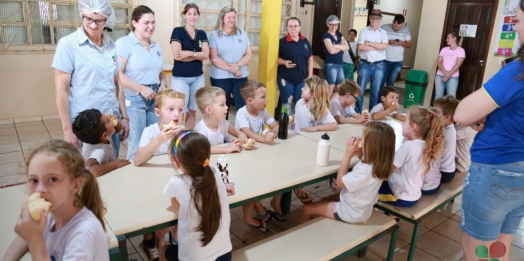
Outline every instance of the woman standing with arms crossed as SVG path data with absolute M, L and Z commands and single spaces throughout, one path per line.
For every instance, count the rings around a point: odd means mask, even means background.
M 524 110 L 522 106 L 524 95 L 524 1 L 521 0 L 517 9 L 517 24 L 515 29 L 518 34 L 521 46 L 517 54 L 517 60 L 506 65 L 481 88 L 465 98 L 457 107 L 454 120 L 463 126 L 470 126 L 479 131 L 471 148 L 471 157 L 472 163 L 464 183 L 462 204 L 461 240 L 465 261 L 478 260 L 475 254 L 476 248 L 481 245 L 489 247 L 493 241 L 502 242 L 505 246 L 505 255 L 500 260 L 510 260 L 511 243 L 524 215 L 524 128 Z
M 339 18 L 335 15 L 331 15 L 327 18 L 326 23 L 328 27 L 328 31 L 324 33 L 322 37 L 325 56 L 324 72 L 329 88 L 329 94 L 331 95 L 336 84 L 337 87 L 345 78 L 342 68 L 343 62 L 343 52 L 349 50 L 349 45 L 340 32 L 338 32 L 338 29 L 340 22 Z
M 313 74 L 313 66 L 312 49 L 309 41 L 300 33 L 301 23 L 299 19 L 295 17 L 290 17 L 286 22 L 288 34 L 280 39 L 279 44 L 278 73 L 277 78 L 277 82 L 280 92 L 280 99 L 283 104 L 287 102 L 290 96 L 293 96 L 295 102 L 299 100 L 301 96 L 301 90 L 304 85 L 304 80 L 312 76 Z
M 230 6 L 225 6 L 221 11 L 218 17 L 217 24 L 215 30 L 211 32 L 209 37 L 210 55 L 210 59 L 212 63 L 210 74 L 211 85 L 222 88 L 226 94 L 226 105 L 230 107 L 230 99 L 231 93 L 233 93 L 235 104 L 237 110 L 244 106 L 245 103 L 240 95 L 240 88 L 243 83 L 247 81 L 247 77 L 249 73 L 247 65 L 252 56 L 249 39 L 246 32 L 236 27 L 236 12 L 234 8 Z
M 207 36 L 204 31 L 195 29 L 200 16 L 199 7 L 193 3 L 189 3 L 184 8 L 182 15 L 186 22 L 184 26 L 174 28 L 171 37 L 171 47 L 174 59 L 173 75 L 171 84 L 171 88 L 185 94 L 185 112 L 187 112 L 185 120 L 185 124 L 188 129 L 193 129 L 195 125 L 197 105 L 195 98 L 195 94 L 198 89 L 205 86 L 205 80 L 202 68 L 202 62 L 209 58 L 209 46 Z
M 444 96 L 444 89 L 446 89 L 446 93 L 455 97 L 457 91 L 459 76 L 459 68 L 463 62 L 465 58 L 465 50 L 457 44 L 459 38 L 455 32 L 447 34 L 446 42 L 448 46 L 443 48 L 440 52 L 437 63 L 438 69 L 435 78 L 435 100 L 439 98 Z
M 150 39 L 154 33 L 156 25 L 154 13 L 149 7 L 141 5 L 135 8 L 132 13 L 131 27 L 132 31 L 129 35 L 121 38 L 116 41 L 120 76 L 124 90 L 126 106 L 130 119 L 130 131 L 128 139 L 128 143 L 127 160 L 133 160 L 144 128 L 159 121 L 154 111 L 155 105 L 155 97 L 157 92 L 166 88 L 165 77 L 163 70 L 163 60 L 161 49 L 157 43 Z
M 112 138 L 116 154 L 118 156 L 120 141 L 126 139 L 129 131 L 129 124 L 124 102 L 124 95 L 120 86 L 116 58 L 116 49 L 115 44 L 107 34 L 103 32 L 105 27 L 112 29 L 115 23 L 114 10 L 108 0 L 78 0 L 78 7 L 83 23 L 76 31 L 60 39 L 57 45 L 52 65 L 54 72 L 57 105 L 64 133 L 64 140 L 78 147 L 82 144 L 73 133 L 71 123 L 78 113 L 87 109 L 95 108 L 106 114 L 112 114 L 118 117 L 121 116 L 122 124 L 122 129 L 120 133 L 115 133 Z

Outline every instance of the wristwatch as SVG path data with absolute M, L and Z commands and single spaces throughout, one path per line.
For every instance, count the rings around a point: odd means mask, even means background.
M 129 121 L 129 117 L 127 116 L 123 116 L 122 115 L 121 120 L 125 120 Z
M 239 67 L 239 68 L 243 66 L 241 63 L 237 62 L 237 64 Z
M 193 57 L 196 57 L 196 53 L 194 51 L 193 53 Z

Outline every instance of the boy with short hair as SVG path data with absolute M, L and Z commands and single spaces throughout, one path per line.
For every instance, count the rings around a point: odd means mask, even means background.
M 338 96 L 334 95 L 333 99 L 331 101 L 331 107 L 330 111 L 333 116 L 338 124 L 353 123 L 363 123 L 367 122 L 369 114 L 366 112 L 362 115 L 356 112 L 355 111 L 352 106 L 358 99 L 360 96 L 361 90 L 357 83 L 352 80 L 348 80 L 346 79 L 339 85 L 338 90 Z
M 186 128 L 182 125 L 177 125 L 183 121 L 185 94 L 179 92 L 171 89 L 166 89 L 159 92 L 156 96 L 156 108 L 154 109 L 155 113 L 159 118 L 159 122 L 151 125 L 144 129 L 135 155 L 134 162 L 135 166 L 139 166 L 147 162 L 151 157 L 170 153 L 169 145 L 173 137 Z
M 221 88 L 215 87 L 203 87 L 197 91 L 195 95 L 198 108 L 205 117 L 195 126 L 195 131 L 207 137 L 211 145 L 211 154 L 218 154 L 240 152 L 244 142 L 247 143 L 244 148 L 247 150 L 253 149 L 256 141 L 249 142 L 245 133 L 239 131 L 226 120 L 228 113 L 228 109 L 226 102 L 225 92 Z M 229 141 L 229 134 L 230 134 L 236 137 Z M 230 144 L 226 146 L 216 146 L 226 143 Z
M 83 157 L 86 162 L 86 167 L 97 177 L 101 176 L 113 170 L 124 166 L 131 163 L 127 160 L 117 159 L 113 143 L 111 137 L 115 132 L 120 131 L 122 127 L 119 121 L 117 121 L 115 116 L 103 114 L 98 109 L 89 109 L 79 113 L 76 117 L 72 125 L 72 132 L 84 143 L 82 147 L 82 153 Z
M 381 98 L 382 102 L 374 106 L 369 114 L 372 120 L 381 120 L 388 116 L 401 121 L 405 121 L 405 114 L 401 113 L 397 113 L 396 111 L 399 107 L 398 98 L 399 100 L 399 92 L 395 87 L 391 86 L 384 86 L 381 91 Z
M 434 106 L 443 119 L 445 127 L 444 130 L 444 149 L 442 153 L 440 170 L 441 174 L 441 183 L 446 183 L 451 181 L 455 176 L 455 171 L 456 169 L 455 164 L 456 148 L 457 136 L 453 121 L 454 114 L 459 102 L 454 96 L 450 95 L 446 95 L 446 96 L 439 98 L 434 102 Z

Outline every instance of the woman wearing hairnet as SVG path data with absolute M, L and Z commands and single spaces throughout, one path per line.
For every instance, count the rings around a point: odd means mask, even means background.
M 324 33 L 322 37 L 325 56 L 324 67 L 324 74 L 329 86 L 329 92 L 331 96 L 335 85 L 337 86 L 345 79 L 342 68 L 343 62 L 343 55 L 344 51 L 349 50 L 349 45 L 345 39 L 344 39 L 342 34 L 338 31 L 340 22 L 339 18 L 335 15 L 331 15 L 327 18 L 326 23 L 328 27 L 328 31 Z
M 111 5 L 109 0 L 78 0 L 79 13 L 82 18 L 82 26 L 72 33 L 60 39 L 57 45 L 52 65 L 54 72 L 57 105 L 64 133 L 64 140 L 80 147 L 80 142 L 73 133 L 71 123 L 78 114 L 87 109 L 95 108 L 105 114 L 112 114 L 121 118 L 122 132 L 112 135 L 112 141 L 117 157 L 120 145 L 120 139 L 124 140 L 127 136 L 129 131 L 129 119 L 126 112 L 123 91 L 120 87 L 115 44 L 104 31 L 104 29 L 113 29 L 115 24 L 114 10 Z

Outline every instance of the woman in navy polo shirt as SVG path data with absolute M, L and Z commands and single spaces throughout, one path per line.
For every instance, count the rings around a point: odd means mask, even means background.
M 132 32 L 128 35 L 121 38 L 116 41 L 120 75 L 121 82 L 124 88 L 126 106 L 130 120 L 130 132 L 128 140 L 127 160 L 133 160 L 144 128 L 159 121 L 154 111 L 156 106 L 155 99 L 156 93 L 160 90 L 166 88 L 161 48 L 157 43 L 150 39 L 154 33 L 156 25 L 154 13 L 149 7 L 141 5 L 135 8 L 132 13 Z
M 240 95 L 240 88 L 243 83 L 247 81 L 247 77 L 249 73 L 247 65 L 252 56 L 249 39 L 246 32 L 236 27 L 236 12 L 234 8 L 230 6 L 225 6 L 221 11 L 218 17 L 216 29 L 210 33 L 209 39 L 210 53 L 210 59 L 212 63 L 210 74 L 211 85 L 222 88 L 226 94 L 226 105 L 230 107 L 230 97 L 232 92 L 233 94 L 236 108 L 239 109 L 246 104 Z
M 189 3 L 184 8 L 182 14 L 186 22 L 184 26 L 174 28 L 171 37 L 171 44 L 174 60 L 174 66 L 172 71 L 173 75 L 171 84 L 171 88 L 185 94 L 185 107 L 186 115 L 185 124 L 188 129 L 192 129 L 195 126 L 197 105 L 195 99 L 195 94 L 197 90 L 205 86 L 205 80 L 202 68 L 202 62 L 208 58 L 209 54 L 209 48 L 207 35 L 204 31 L 195 29 L 200 16 L 199 7 L 193 3 Z
M 280 92 L 280 97 L 282 104 L 287 103 L 290 96 L 293 96 L 295 102 L 299 100 L 301 96 L 301 90 L 304 85 L 304 80 L 313 75 L 313 66 L 312 49 L 308 39 L 303 36 L 300 32 L 301 27 L 301 23 L 299 19 L 295 17 L 290 17 L 286 22 L 288 34 L 280 39 L 279 46 L 278 71 L 277 82 Z
M 328 31 L 324 33 L 322 37 L 324 50 L 325 54 L 324 69 L 324 74 L 329 86 L 330 95 L 331 94 L 335 85 L 338 85 L 345 79 L 342 68 L 343 62 L 343 52 L 349 50 L 349 45 L 340 32 L 338 32 L 338 29 L 340 22 L 339 18 L 335 15 L 331 15 L 327 18 L 326 23 L 328 27 Z

